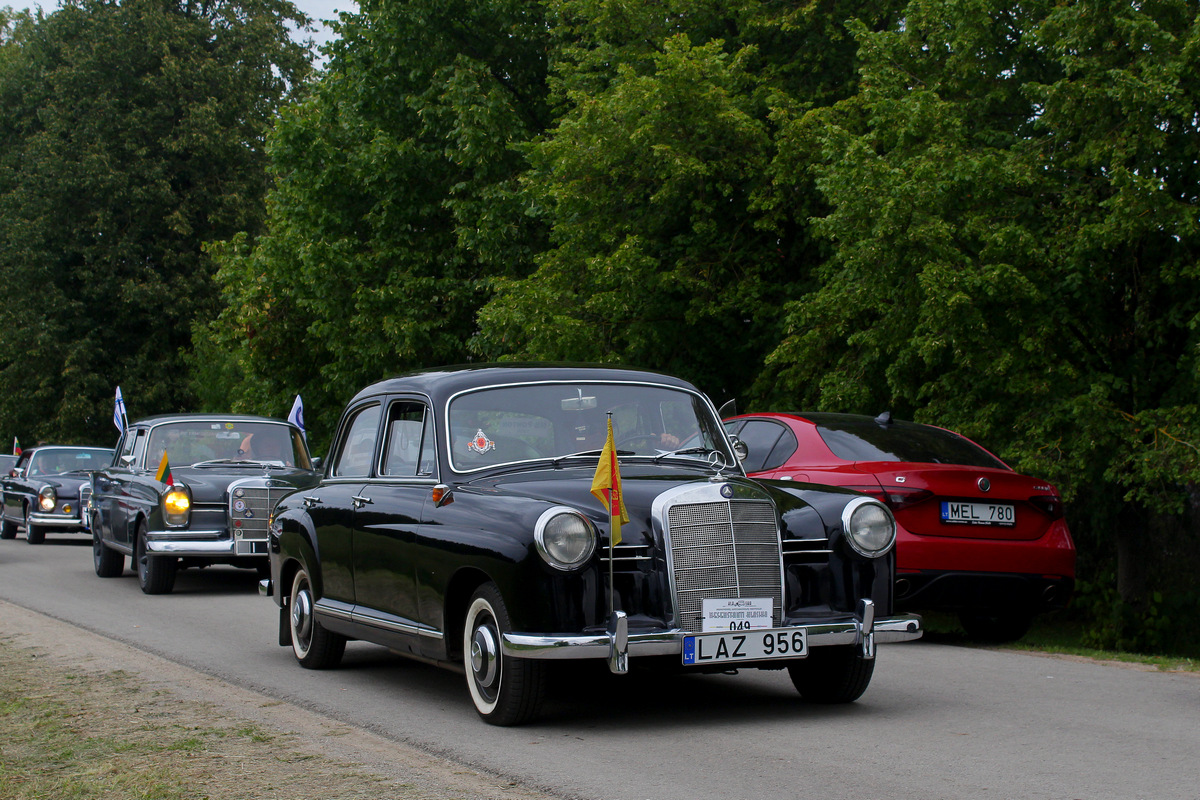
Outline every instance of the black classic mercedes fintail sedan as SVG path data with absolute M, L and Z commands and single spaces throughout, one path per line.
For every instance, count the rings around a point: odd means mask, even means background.
M 257 569 L 263 575 L 268 570 L 267 531 L 270 513 L 277 501 L 291 491 L 315 485 L 320 477 L 311 462 L 302 432 L 291 423 L 266 417 L 220 414 L 179 414 L 144 418 L 128 426 L 120 437 L 112 463 L 93 472 L 89 508 L 95 573 L 103 579 L 122 576 L 126 557 L 130 557 L 143 593 L 164 594 L 172 592 L 178 569 L 222 564 Z
M 368 640 L 403 654 L 464 671 L 475 708 L 485 721 L 501 726 L 526 722 L 537 714 L 556 660 L 597 658 L 619 675 L 642 665 L 686 671 L 727 671 L 740 668 L 786 669 L 803 698 L 820 703 L 850 703 L 865 691 L 873 674 L 877 644 L 919 638 L 920 617 L 892 614 L 895 525 L 887 506 L 858 492 L 805 484 L 749 480 L 738 462 L 739 443 L 727 435 L 710 400 L 686 381 L 652 372 L 596 365 L 469 365 L 405 375 L 364 388 L 341 415 L 320 484 L 285 496 L 276 508 L 268 534 L 272 576 L 260 586 L 279 606 L 279 639 L 305 668 L 337 666 L 348 639 Z

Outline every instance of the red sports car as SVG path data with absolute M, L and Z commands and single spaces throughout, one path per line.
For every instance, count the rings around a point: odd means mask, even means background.
M 898 522 L 896 608 L 956 611 L 969 637 L 987 641 L 1012 641 L 1024 635 L 1036 613 L 1065 605 L 1073 590 L 1076 553 L 1057 488 L 1044 481 L 1016 473 L 997 457 L 965 437 L 939 427 L 894 420 L 888 412 L 876 417 L 835 413 L 766 413 L 735 416 L 725 420 L 726 428 L 749 448 L 743 466 L 751 477 L 801 481 L 856 489 L 885 501 Z

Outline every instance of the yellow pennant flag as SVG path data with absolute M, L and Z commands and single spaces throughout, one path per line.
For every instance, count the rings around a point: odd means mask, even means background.
M 169 486 L 173 486 L 173 477 L 171 473 L 166 451 L 164 450 L 162 458 L 155 477 L 159 481 Z
M 621 542 L 621 525 L 630 521 L 624 504 L 612 426 L 611 417 L 608 421 L 607 438 L 599 458 L 599 462 L 591 487 L 591 493 L 604 504 L 610 515 L 612 546 Z

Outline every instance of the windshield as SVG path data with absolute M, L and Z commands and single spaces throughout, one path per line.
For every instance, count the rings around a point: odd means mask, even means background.
M 678 389 L 643 384 L 599 383 L 544 383 L 482 389 L 459 394 L 450 401 L 448 413 L 450 458 L 452 469 L 462 472 L 500 464 L 581 454 L 597 455 L 606 440 L 608 415 L 611 411 L 615 446 L 622 457 L 651 456 L 686 449 L 680 456 L 703 460 L 716 450 L 728 465 L 737 461 L 726 449 L 725 439 L 717 419 L 702 396 Z
M 111 463 L 114 451 L 110 449 L 64 449 L 39 450 L 31 456 L 28 471 L 29 477 L 56 475 L 74 471 L 90 471 L 104 468 Z
M 283 424 L 260 422 L 207 420 L 165 423 L 155 426 L 150 433 L 145 466 L 150 470 L 158 467 L 165 451 L 169 464 L 173 467 L 187 466 L 207 461 L 236 461 L 259 463 L 269 463 L 281 466 L 312 469 L 308 454 L 300 433 Z

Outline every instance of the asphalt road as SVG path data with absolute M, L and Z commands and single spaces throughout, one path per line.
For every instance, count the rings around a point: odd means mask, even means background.
M 566 797 L 611 800 L 695 800 L 699 798 L 1114 798 L 1200 798 L 1200 677 L 1077 660 L 923 642 L 882 645 L 873 683 L 860 702 L 844 707 L 813 707 L 800 702 L 785 673 L 751 671 L 721 676 L 610 676 L 606 671 L 581 669 L 560 675 L 546 718 L 529 726 L 501 730 L 478 721 L 460 675 L 401 659 L 378 647 L 352 642 L 340 670 L 304 671 L 276 641 L 276 607 L 257 594 L 255 573 L 221 567 L 180 573 L 173 595 L 143 596 L 131 571 L 119 579 L 99 579 L 92 570 L 90 544 L 85 538 L 48 535 L 46 544 L 29 547 L 20 533 L 17 540 L 0 541 L 0 598 L 244 687 L 460 762 Z

